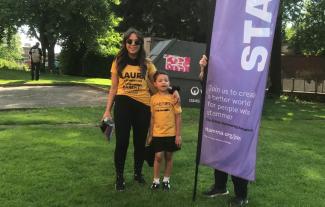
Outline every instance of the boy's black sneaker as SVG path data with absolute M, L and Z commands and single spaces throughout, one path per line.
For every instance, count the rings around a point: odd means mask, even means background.
M 238 197 L 235 197 L 231 199 L 229 203 L 229 207 L 242 207 L 247 205 L 248 203 L 248 199 L 244 198 L 246 199 Z
M 213 185 L 210 190 L 209 190 L 205 192 L 203 192 L 203 196 L 204 195 L 208 197 L 210 197 L 213 198 L 211 197 L 221 196 L 229 194 L 229 191 L 226 189 L 219 189 L 214 186 L 216 185 Z
M 153 182 L 151 186 L 151 189 L 154 190 L 159 189 L 160 185 L 161 184 Z
M 144 179 L 143 175 L 141 174 L 134 174 L 134 180 L 138 182 L 140 184 L 145 184 L 146 182 Z
M 116 178 L 115 189 L 118 191 L 124 191 L 125 189 L 125 182 L 123 177 L 118 177 Z
M 165 191 L 169 191 L 171 186 L 170 187 L 170 182 L 168 181 L 164 182 L 162 182 L 162 189 Z

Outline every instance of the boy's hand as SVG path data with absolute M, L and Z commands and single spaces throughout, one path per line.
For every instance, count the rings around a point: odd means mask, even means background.
M 178 148 L 180 148 L 182 143 L 182 139 L 181 136 L 176 136 L 175 140 L 175 144 L 176 144 Z

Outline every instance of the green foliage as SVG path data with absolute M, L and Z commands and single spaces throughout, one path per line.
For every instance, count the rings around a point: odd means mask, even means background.
M 82 54 L 77 48 L 76 50 L 73 44 L 70 46 L 63 47 L 60 54 L 60 66 L 63 74 L 70 75 L 77 75 L 82 73 L 81 68 L 80 56 L 82 56 Z
M 140 30 L 147 36 L 153 36 L 165 38 L 177 38 L 183 40 L 202 42 L 206 42 L 206 36 L 211 18 L 210 13 L 214 1 L 210 0 L 203 1 L 193 0 L 154 0 L 150 1 L 142 0 L 135 1 L 125 0 L 121 0 L 121 3 L 117 9 L 117 14 L 123 18 L 123 20 L 119 26 L 119 31 L 125 31 L 130 27 L 134 27 Z
M 289 42 L 292 41 L 293 37 L 294 38 L 296 31 L 291 27 L 286 27 L 285 29 L 285 33 L 284 40 L 285 42 Z
M 306 0 L 302 1 L 288 3 L 286 8 L 285 15 L 285 23 L 288 23 L 293 26 L 287 31 L 290 31 L 286 38 L 293 49 L 298 53 L 306 55 L 325 55 L 325 1 L 315 0 Z
M 120 43 L 122 40 L 122 35 L 116 32 L 115 31 L 113 28 L 109 28 L 109 29 L 103 37 L 97 39 L 99 47 L 98 49 L 100 54 L 104 56 L 109 56 L 116 55 L 120 48 Z
M 83 76 L 93 77 L 110 78 L 111 76 L 110 70 L 111 64 L 112 63 L 115 56 L 104 56 L 96 54 L 90 53 L 87 56 L 86 61 L 84 65 Z
M 70 48 L 65 48 L 65 49 L 61 51 L 60 60 L 60 66 L 62 66 L 63 72 L 64 74 L 71 75 L 79 75 L 91 77 L 95 77 L 108 78 L 110 77 L 110 67 L 114 57 L 113 55 L 103 55 L 98 52 L 88 52 L 86 58 L 85 56 L 84 61 L 82 67 L 79 62 L 73 60 L 79 57 L 80 57 L 81 53 L 78 53 L 78 51 L 69 49 Z
M 4 42 L 0 42 L 0 58 L 10 61 L 21 61 L 22 57 L 22 52 L 20 38 L 17 34 L 13 36 L 11 36 L 11 39 L 7 40 L 2 41 Z
M 38 0 L 28 1 L 22 0 L 12 1 L 0 0 L 0 34 L 2 34 L 2 28 L 6 28 L 9 32 L 14 24 L 14 28 L 23 25 L 28 25 L 30 35 L 37 38 L 41 43 L 43 51 L 48 50 L 48 60 L 50 69 L 54 67 L 54 45 L 59 41 L 63 48 L 70 47 L 69 51 L 76 50 L 77 56 L 69 62 L 76 62 L 76 66 L 69 70 L 77 70 L 73 73 L 80 74 L 81 68 L 89 51 L 93 51 L 108 54 L 113 54 L 116 50 L 116 46 L 115 42 L 109 43 L 103 43 L 100 48 L 97 39 L 102 37 L 107 34 L 115 36 L 113 28 L 118 22 L 112 11 L 112 7 L 120 2 L 117 0 L 72 0 L 74 1 L 60 0 L 55 1 L 49 0 Z M 118 39 L 117 37 L 112 37 L 113 40 Z M 68 57 L 74 57 L 74 55 Z
M 120 20 L 114 15 L 110 8 L 119 2 L 108 0 L 99 0 L 93 1 L 89 1 L 79 1 L 78 6 L 81 11 L 71 17 L 67 23 L 67 28 L 65 31 L 62 46 L 63 48 L 61 56 L 62 68 L 65 74 L 84 75 L 92 74 L 98 77 L 98 72 L 91 73 L 92 68 L 100 69 L 102 75 L 107 69 L 107 63 L 105 69 L 103 66 L 103 61 L 96 65 L 89 66 L 89 63 L 94 55 L 101 59 L 108 56 L 116 54 L 121 36 L 113 30 Z M 70 14 L 69 10 L 65 11 Z
M 18 63 L 13 61 L 10 61 L 3 59 L 0 58 L 0 70 L 5 69 L 20 70 L 27 70 L 27 66 L 23 64 Z
M 17 16 L 17 10 L 13 9 L 17 3 L 17 1 L 9 0 L 11 1 L 5 0 L 0 0 L 0 42 L 6 39 L 8 43 L 11 38 L 16 34 L 18 26 L 20 26 L 20 20 Z
M 19 36 L 16 34 L 17 35 L 12 35 L 8 36 L 1 41 L 0 42 L 0 69 L 7 69 L 22 70 L 26 70 L 27 68 L 28 67 L 21 63 L 22 61 L 22 52 L 20 40 Z

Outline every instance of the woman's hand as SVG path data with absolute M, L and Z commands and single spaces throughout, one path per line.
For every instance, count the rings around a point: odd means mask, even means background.
M 173 95 L 175 102 L 175 104 L 180 104 L 181 101 L 180 96 L 177 90 L 175 90 L 172 95 Z
M 176 136 L 175 141 L 175 143 L 179 149 L 181 147 L 182 141 L 181 136 Z
M 112 120 L 112 116 L 110 112 L 111 111 L 105 111 L 101 120 L 105 120 L 103 119 L 107 118 L 111 120 Z
M 202 57 L 199 62 L 199 63 L 201 70 L 205 68 L 207 65 L 208 57 L 207 59 L 206 55 L 202 55 Z
M 150 145 L 152 141 L 152 134 L 151 136 L 148 132 L 147 140 L 146 141 L 146 145 Z
M 199 76 L 200 80 L 203 80 L 205 69 L 207 65 L 208 57 L 207 59 L 206 55 L 202 55 L 202 57 L 199 62 L 200 68 L 200 72 Z

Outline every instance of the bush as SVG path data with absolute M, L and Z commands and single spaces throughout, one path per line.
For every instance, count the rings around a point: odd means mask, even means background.
M 105 78 L 110 78 L 111 75 L 110 72 L 111 63 L 113 62 L 114 56 L 107 56 L 107 57 L 94 54 L 89 54 L 87 57 L 87 58 L 86 62 L 84 66 L 84 70 L 82 71 L 82 75 L 87 76 Z
M 84 76 L 95 77 L 106 78 L 110 78 L 110 67 L 112 62 L 114 58 L 114 56 L 104 56 L 97 53 L 89 53 L 86 58 L 84 64 L 82 64 L 81 59 L 82 53 L 75 50 L 63 50 L 60 55 L 60 67 L 62 70 L 63 74 L 72 75 Z
M 0 69 L 5 69 L 20 70 L 24 70 L 24 71 L 28 70 L 28 66 L 24 64 L 13 62 L 15 61 L 9 61 L 4 59 L 0 59 Z

